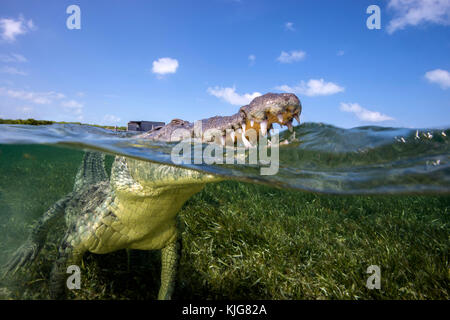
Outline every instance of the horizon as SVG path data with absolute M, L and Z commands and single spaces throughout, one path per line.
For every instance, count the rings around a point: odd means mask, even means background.
M 190 121 L 233 114 L 257 96 L 269 92 L 293 92 L 300 98 L 303 108 L 300 122 L 320 122 L 344 128 L 372 125 L 391 127 L 420 128 L 448 128 L 450 124 L 447 115 L 450 107 L 450 1 L 441 0 L 331 1 L 289 1 L 225 0 L 197 1 L 194 5 L 180 1 L 116 1 L 64 1 L 40 3 L 21 0 L 3 0 L 0 16 L 0 119 L 28 119 L 90 123 L 107 126 L 126 126 L 129 121 L 161 121 L 167 123 L 176 118 Z M 67 8 L 76 4 L 80 9 L 80 29 L 69 29 Z M 381 29 L 369 29 L 367 24 L 372 14 L 367 12 L 370 5 L 380 6 Z

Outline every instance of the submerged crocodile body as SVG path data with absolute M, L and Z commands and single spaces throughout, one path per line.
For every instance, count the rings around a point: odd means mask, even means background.
M 50 297 L 56 299 L 66 297 L 66 271 L 68 266 L 78 264 L 85 252 L 103 254 L 122 249 L 161 250 L 161 284 L 157 299 L 170 299 L 174 289 L 176 270 L 180 253 L 180 238 L 176 225 L 176 216 L 183 205 L 192 195 L 202 190 L 206 183 L 220 181 L 220 177 L 184 168 L 147 162 L 119 156 L 115 157 L 109 179 L 103 164 L 104 155 L 96 152 L 86 152 L 82 163 L 76 177 L 73 191 L 54 204 L 43 216 L 25 244 L 20 247 L 6 266 L 6 273 L 13 272 L 33 261 L 44 244 L 48 232 L 61 215 L 64 215 L 67 229 L 58 249 L 58 257 L 53 266 L 50 278 Z M 286 125 L 291 129 L 293 117 L 298 120 L 302 108 L 299 100 L 294 94 L 274 94 L 270 93 L 256 98 L 248 105 L 240 108 L 239 112 L 230 117 L 215 117 L 202 120 L 203 130 L 213 129 L 218 130 L 221 144 L 230 139 L 233 145 L 240 140 L 245 146 L 246 140 L 244 134 L 247 128 L 252 128 L 264 136 L 274 123 Z M 194 124 L 182 120 L 176 119 L 160 129 L 141 134 L 140 138 L 164 141 L 171 141 L 173 133 L 178 129 L 185 129 L 194 137 Z M 237 130 L 237 134 L 226 135 L 229 129 Z

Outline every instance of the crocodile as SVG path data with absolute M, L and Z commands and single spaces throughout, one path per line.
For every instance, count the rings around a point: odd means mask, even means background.
M 181 251 L 181 238 L 177 228 L 176 217 L 183 204 L 193 195 L 202 190 L 206 183 L 220 181 L 222 177 L 185 168 L 170 165 L 153 163 L 122 156 L 115 156 L 109 179 L 104 166 L 104 154 L 92 151 L 87 151 L 76 175 L 73 190 L 50 207 L 39 220 L 28 239 L 14 254 L 5 266 L 5 275 L 12 274 L 33 262 L 45 243 L 47 235 L 52 229 L 59 217 L 64 217 L 66 230 L 58 248 L 58 255 L 50 273 L 49 294 L 52 299 L 63 299 L 67 297 L 67 266 L 78 265 L 84 253 L 106 254 L 120 249 L 161 250 L 161 282 L 157 299 L 170 299 L 174 291 L 177 266 Z M 216 142 L 224 144 L 228 138 L 235 147 L 239 142 L 246 144 L 245 131 L 254 128 L 259 135 L 265 136 L 275 122 L 292 130 L 293 118 L 300 124 L 301 103 L 296 95 L 288 93 L 277 94 L 269 93 L 254 99 L 232 116 L 218 116 L 201 120 L 203 130 L 213 129 L 222 134 Z M 195 124 L 175 118 L 165 126 L 140 134 L 138 138 L 160 141 L 174 141 L 173 136 L 177 129 L 183 129 L 195 137 Z

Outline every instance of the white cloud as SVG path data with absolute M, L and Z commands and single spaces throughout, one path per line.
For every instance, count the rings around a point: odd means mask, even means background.
M 31 19 L 27 21 L 23 16 L 19 16 L 18 20 L 13 19 L 5 18 L 0 19 L 1 39 L 12 42 L 15 41 L 16 37 L 23 34 L 35 29 L 35 27 Z
M 237 93 L 235 87 L 228 87 L 224 88 L 215 86 L 217 87 L 211 88 L 211 87 L 207 89 L 208 93 L 212 95 L 222 99 L 227 102 L 231 104 L 241 106 L 249 104 L 253 99 L 257 97 L 263 95 L 258 92 L 254 92 L 250 94 L 246 93 L 241 95 Z
M 254 65 L 256 60 L 256 56 L 252 54 L 248 56 L 248 61 L 249 59 L 250 63 L 251 66 Z
M 444 25 L 450 25 L 450 0 L 390 0 L 388 7 L 394 11 L 396 15 L 396 17 L 390 21 L 387 30 L 389 34 L 399 30 L 403 29 L 409 25 L 416 26 L 422 23 L 432 23 Z
M 69 108 L 82 108 L 83 106 L 83 104 L 75 100 L 69 100 L 68 101 L 64 101 L 60 104 L 64 107 Z
M 159 75 L 163 75 L 173 73 L 175 73 L 179 65 L 178 60 L 166 57 L 165 58 L 161 58 L 157 60 L 153 61 L 153 63 L 152 72 L 157 74 Z
M 395 119 L 385 114 L 382 114 L 379 112 L 367 110 L 356 103 L 341 103 L 340 106 L 340 110 L 344 112 L 348 112 L 353 113 L 357 116 L 357 118 L 364 121 L 373 122 L 379 122 L 391 120 Z
M 346 89 L 332 82 L 325 82 L 324 79 L 311 79 L 306 83 L 302 80 L 298 86 L 292 87 L 285 85 L 277 86 L 275 89 L 286 92 L 294 93 L 309 96 L 322 96 L 335 94 L 341 92 L 342 92 Z
M 4 66 L 4 67 L 0 69 L 1 74 L 2 73 L 5 73 L 13 75 L 19 75 L 26 76 L 27 74 L 26 72 L 16 69 L 18 68 L 8 66 Z
M 280 55 L 277 59 L 279 62 L 284 63 L 290 63 L 302 60 L 305 58 L 306 54 L 304 51 L 299 50 L 297 51 L 292 51 L 288 52 L 282 51 Z
M 5 87 L 0 87 L 0 96 L 4 96 L 9 98 L 28 102 L 32 104 L 39 105 L 39 110 L 45 110 L 53 112 L 58 111 L 56 112 L 64 111 L 66 115 L 73 119 L 74 117 L 79 121 L 83 120 L 83 112 L 84 104 L 76 100 L 66 98 L 64 94 L 53 91 L 41 92 L 35 92 L 27 90 L 13 89 Z M 27 105 L 23 106 L 20 105 L 14 109 L 21 114 L 29 114 L 34 112 L 34 105 Z
M 27 21 L 27 26 L 30 30 L 34 30 L 35 28 L 33 21 L 31 19 Z
M 425 77 L 428 81 L 432 83 L 436 83 L 441 86 L 442 89 L 445 89 L 450 88 L 450 74 L 448 71 L 440 69 L 434 69 L 436 70 L 432 70 L 425 73 Z
M 337 53 L 337 56 L 343 56 L 345 53 L 345 51 L 341 50 L 340 49 Z
M 25 114 L 29 114 L 32 110 L 33 112 L 33 108 L 29 106 L 24 106 L 20 107 L 17 107 L 16 110 L 20 112 Z
M 72 112 L 77 115 L 81 115 L 84 104 L 79 102 L 75 100 L 69 100 L 65 101 L 62 101 L 60 105 L 68 111 Z
M 34 92 L 22 90 L 18 90 L 8 89 L 0 86 L 0 95 L 21 100 L 29 101 L 38 104 L 49 104 L 56 100 L 61 99 L 65 97 L 65 95 L 53 91 L 47 92 Z
M 286 22 L 285 25 L 285 29 L 291 31 L 295 31 L 295 28 L 293 27 L 294 23 L 290 22 Z
M 103 121 L 105 123 L 116 123 L 120 122 L 121 118 L 118 117 L 114 115 L 113 115 L 108 114 L 104 116 Z
M 19 54 L 12 53 L 10 54 L 0 54 L 0 61 L 6 63 L 7 63 L 14 62 L 12 63 L 21 62 L 26 62 L 28 61 L 24 56 Z

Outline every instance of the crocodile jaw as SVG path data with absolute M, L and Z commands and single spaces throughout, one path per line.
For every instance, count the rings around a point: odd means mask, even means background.
M 226 141 L 232 139 L 232 144 L 237 143 L 238 140 L 242 140 L 246 130 L 254 129 L 258 135 L 265 136 L 275 122 L 282 126 L 287 126 L 291 131 L 293 124 L 293 118 L 300 124 L 300 116 L 302 109 L 300 101 L 296 95 L 288 93 L 277 94 L 269 93 L 256 98 L 248 105 L 241 107 L 237 113 L 231 116 L 218 116 L 200 120 L 202 133 L 195 132 L 195 124 L 178 119 L 173 119 L 170 123 L 159 129 L 147 132 L 138 136 L 140 138 L 162 141 L 173 142 L 182 140 L 184 138 L 174 134 L 178 129 L 188 130 L 192 138 L 202 138 L 204 142 L 215 142 L 225 145 Z M 205 133 L 212 130 L 219 132 L 213 136 L 206 136 Z M 229 129 L 237 132 L 233 137 L 227 136 Z

